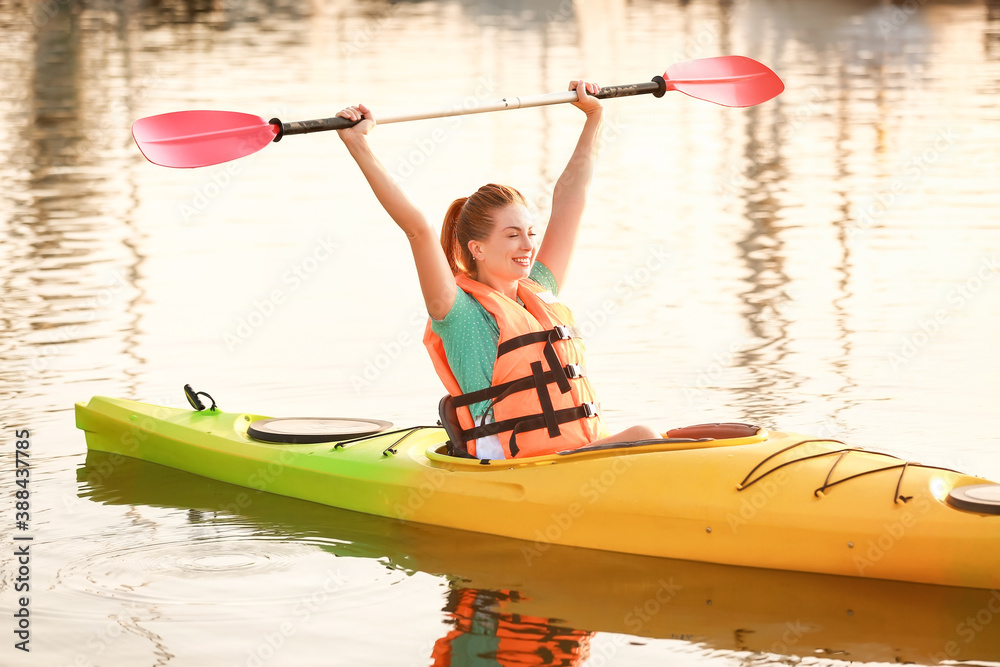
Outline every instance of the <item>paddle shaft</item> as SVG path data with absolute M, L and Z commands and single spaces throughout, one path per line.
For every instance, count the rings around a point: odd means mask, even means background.
M 382 124 L 483 113 L 512 109 L 527 108 L 576 102 L 578 98 L 577 91 L 568 91 L 529 96 L 508 98 L 471 106 L 465 105 L 377 116 L 377 123 Z M 282 122 L 276 118 L 269 120 L 271 124 L 280 125 L 280 130 L 273 141 L 279 141 L 283 136 L 351 128 L 361 121 L 352 121 L 341 116 L 321 119 L 290 122 Z M 662 97 L 669 88 L 668 82 L 658 75 L 652 81 L 643 83 L 604 87 L 593 97 L 605 99 L 646 94 Z
M 241 158 L 256 152 L 287 134 L 301 134 L 350 128 L 358 122 L 338 117 L 285 123 L 275 117 L 269 121 L 252 114 L 222 111 L 194 110 L 166 113 L 137 120 L 132 127 L 133 138 L 145 157 L 154 164 L 177 168 L 203 167 Z M 648 94 L 660 97 L 671 89 L 694 98 L 729 107 L 748 107 L 770 100 L 783 90 L 783 84 L 776 74 L 757 61 L 741 56 L 720 56 L 672 64 L 662 77 L 655 77 L 651 82 L 604 87 L 594 97 L 601 99 Z M 381 124 L 433 118 L 438 118 L 577 102 L 578 91 L 566 91 L 525 97 L 512 97 L 493 102 L 470 101 L 449 107 L 393 114 L 378 114 L 376 120 Z

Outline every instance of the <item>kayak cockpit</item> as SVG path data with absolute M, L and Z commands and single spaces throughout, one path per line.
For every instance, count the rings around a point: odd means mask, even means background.
M 495 460 L 472 458 L 451 455 L 449 442 L 444 442 L 427 448 L 425 454 L 430 461 L 466 468 L 502 465 L 504 468 L 533 466 L 612 455 L 649 453 L 738 446 L 765 442 L 769 436 L 767 429 L 752 424 L 705 424 L 675 429 L 664 434 L 667 438 L 593 445 L 542 456 Z
M 652 451 L 662 451 L 666 449 L 687 449 L 707 447 L 728 446 L 761 442 L 767 438 L 767 431 L 759 426 L 740 423 L 709 423 L 673 429 L 663 434 L 663 438 L 658 439 L 584 446 L 573 450 L 561 451 L 551 455 L 510 459 L 500 459 L 506 466 L 513 462 L 524 462 L 528 465 L 557 460 L 553 457 L 580 456 L 584 454 L 622 449 L 647 451 L 646 447 L 652 447 Z M 444 395 L 438 405 L 439 423 L 447 435 L 447 441 L 443 446 L 427 450 L 428 459 L 454 462 L 465 462 L 474 465 L 488 465 L 490 460 L 477 458 L 466 449 L 467 441 L 471 439 L 469 433 L 460 424 L 454 400 L 451 395 Z

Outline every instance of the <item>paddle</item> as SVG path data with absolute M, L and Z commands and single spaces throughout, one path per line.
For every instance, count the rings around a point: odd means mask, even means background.
M 344 129 L 359 123 L 339 117 L 284 123 L 275 118 L 265 122 L 260 116 L 237 112 L 194 110 L 168 113 L 140 119 L 133 124 L 133 137 L 144 156 L 156 165 L 179 168 L 191 168 L 219 164 L 255 153 L 270 143 L 287 135 Z M 766 102 L 782 92 L 784 85 L 775 73 L 759 62 L 742 56 L 724 56 L 680 62 L 670 66 L 663 76 L 644 83 L 603 87 L 596 97 L 602 99 L 648 94 L 660 97 L 670 90 L 676 90 L 695 98 L 730 107 L 746 107 Z M 377 115 L 377 123 L 382 124 L 575 102 L 578 98 L 575 91 L 509 98 L 480 105 L 442 108 L 390 115 Z

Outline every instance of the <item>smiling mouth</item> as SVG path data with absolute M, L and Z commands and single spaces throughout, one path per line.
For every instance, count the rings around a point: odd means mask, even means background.
M 513 261 L 518 264 L 522 266 L 526 267 L 530 266 L 530 258 L 513 258 Z

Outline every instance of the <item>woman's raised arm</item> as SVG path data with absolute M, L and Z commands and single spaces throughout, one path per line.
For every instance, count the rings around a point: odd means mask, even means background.
M 443 319 L 453 305 L 457 288 L 454 277 L 434 229 L 425 215 L 415 204 L 375 155 L 368 144 L 367 135 L 376 122 L 369 109 L 361 104 L 341 110 L 336 116 L 362 121 L 356 125 L 338 133 L 361 170 L 378 200 L 389 215 L 408 237 L 428 315 L 438 320 Z
M 603 117 L 603 105 L 599 99 L 591 96 L 601 90 L 596 84 L 580 81 L 570 82 L 569 90 L 577 90 L 579 100 L 573 104 L 586 113 L 587 118 L 574 152 L 554 188 L 551 215 L 537 258 L 551 270 L 561 290 L 564 286 L 586 204 L 587 192 L 593 179 L 600 130 Z

